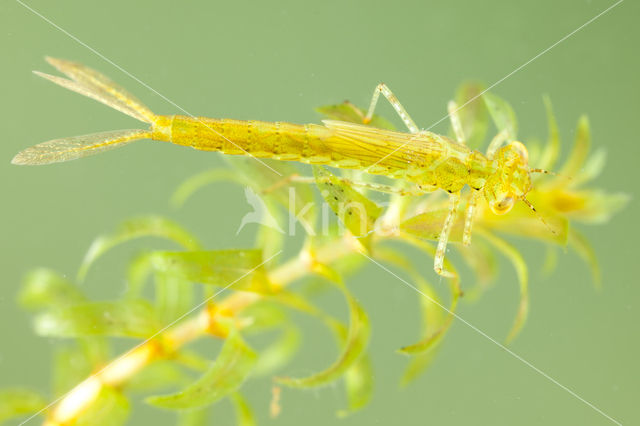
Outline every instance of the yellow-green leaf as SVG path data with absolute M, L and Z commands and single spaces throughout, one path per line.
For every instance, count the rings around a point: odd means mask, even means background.
M 53 270 L 43 268 L 39 268 L 30 272 L 25 278 L 19 296 L 20 303 L 24 306 L 32 310 L 58 306 L 64 306 L 84 301 L 85 297 L 79 289 L 66 279 Z
M 543 99 L 547 115 L 548 127 L 548 134 L 549 132 L 547 143 L 544 148 L 540 161 L 536 166 L 544 169 L 551 170 L 556 163 L 560 150 L 560 138 L 557 124 L 553 110 L 551 101 L 549 97 L 545 95 Z
M 509 103 L 503 99 L 489 92 L 483 94 L 484 102 L 495 125 L 498 131 L 507 130 L 508 134 L 508 140 L 511 141 L 516 139 L 517 131 L 517 123 L 515 113 Z
M 255 426 L 256 422 L 251 408 L 245 398 L 238 392 L 235 392 L 230 395 L 230 398 L 233 403 L 236 412 L 237 424 L 239 426 Z
M 236 332 L 231 332 L 227 338 L 218 357 L 211 367 L 201 378 L 178 393 L 160 396 L 154 396 L 147 398 L 147 403 L 163 408 L 176 410 L 189 409 L 206 406 L 215 402 L 238 389 L 248 376 L 256 362 L 256 355 Z
M 510 343 L 520 332 L 527 318 L 529 310 L 528 274 L 527 266 L 525 260 L 515 247 L 491 233 L 487 232 L 479 232 L 479 234 L 505 256 L 512 264 L 516 272 L 520 289 L 520 301 L 518 307 L 517 313 L 512 326 L 506 338 L 506 344 Z
M 370 334 L 370 325 L 366 313 L 360 305 L 348 291 L 344 285 L 336 284 L 341 288 L 349 306 L 350 318 L 349 329 L 342 352 L 337 360 L 325 370 L 307 377 L 299 378 L 284 377 L 276 378 L 276 381 L 287 386 L 298 388 L 304 388 L 322 386 L 340 378 L 348 369 L 356 363 L 366 348 Z
M 365 407 L 370 401 L 373 395 L 374 385 L 374 372 L 369 357 L 364 352 L 357 361 L 352 366 L 348 368 L 344 374 L 345 387 L 347 398 L 347 408 L 338 411 L 338 416 L 343 417 L 348 415 Z
M 430 211 L 419 214 L 408 219 L 400 224 L 400 230 L 423 239 L 437 241 L 448 213 L 448 209 L 437 209 L 439 210 Z M 462 242 L 463 227 L 464 225 L 459 214 L 452 227 L 449 237 L 449 242 Z
M 237 183 L 243 186 L 248 184 L 247 180 L 243 175 L 236 173 L 232 168 L 223 168 L 204 171 L 187 179 L 176 189 L 171 198 L 171 204 L 175 207 L 180 207 L 196 192 L 206 186 L 221 181 L 228 181 Z
M 157 237 L 167 239 L 175 242 L 187 249 L 192 250 L 197 250 L 200 246 L 195 237 L 171 220 L 157 216 L 145 216 L 128 220 L 122 223 L 115 232 L 98 237 L 91 245 L 79 269 L 78 278 L 81 282 L 86 275 L 90 267 L 98 258 L 111 249 L 120 244 L 142 237 Z
M 458 113 L 466 140 L 466 145 L 473 149 L 479 148 L 485 139 L 488 128 L 488 111 L 481 95 L 484 90 L 484 85 L 477 83 L 468 82 L 463 84 L 457 89 L 455 99 L 459 109 Z
M 231 249 L 225 250 L 174 252 L 159 251 L 154 253 L 152 263 L 155 270 L 160 273 L 182 278 L 190 281 L 224 287 L 232 284 L 232 289 L 262 293 L 267 293 L 271 291 L 265 270 L 261 265 L 263 261 L 261 251 L 257 249 Z
M 12 418 L 29 415 L 39 411 L 46 405 L 46 401 L 39 393 L 25 389 L 13 388 L 15 389 L 6 389 L 0 390 L 0 423 Z
M 382 208 L 348 185 L 344 181 L 339 179 L 326 169 L 322 167 L 314 166 L 314 174 L 318 187 L 323 197 L 345 226 L 355 237 L 365 237 L 373 231 L 377 220 L 383 212 Z
M 35 329 L 37 334 L 45 336 L 58 337 L 105 336 L 148 337 L 159 330 L 160 324 L 156 318 L 153 308 L 146 302 L 140 300 L 132 301 L 104 302 L 89 302 L 50 310 L 37 316 L 35 320 Z
M 596 253 L 586 237 L 574 229 L 571 229 L 569 235 L 569 245 L 575 249 L 580 256 L 587 264 L 590 267 L 593 279 L 597 288 L 601 287 L 601 272 Z
M 577 175 L 580 171 L 588 155 L 590 148 L 590 131 L 588 118 L 585 116 L 581 116 L 578 122 L 574 144 L 571 152 L 561 170 L 561 174 L 569 177 Z
M 297 351 L 300 345 L 300 332 L 298 328 L 293 325 L 287 325 L 282 330 L 277 340 L 261 351 L 254 372 L 257 375 L 268 375 L 278 370 L 288 363 L 293 357 Z
M 317 213 L 314 198 L 313 188 L 308 184 L 297 182 L 292 182 L 288 180 L 291 176 L 300 174 L 298 168 L 291 163 L 266 159 L 261 160 L 262 164 L 253 158 L 226 156 L 225 158 L 232 166 L 235 171 L 244 175 L 247 181 L 247 186 L 251 187 L 259 196 L 273 200 L 289 211 L 300 223 L 308 233 L 313 234 Z

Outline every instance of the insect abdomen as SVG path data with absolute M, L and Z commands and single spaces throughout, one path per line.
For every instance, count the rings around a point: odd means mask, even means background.
M 182 116 L 171 117 L 161 117 L 154 126 L 154 134 L 153 139 L 169 141 L 179 145 L 190 146 L 200 150 L 219 151 L 226 154 L 237 155 L 250 155 L 261 158 L 269 158 L 288 161 L 298 161 L 313 164 L 323 164 L 346 168 L 364 167 L 361 161 L 341 154 L 330 149 L 331 144 L 325 144 L 332 136 L 333 132 L 324 126 L 311 124 L 302 125 L 280 122 L 247 121 L 226 119 L 194 118 Z

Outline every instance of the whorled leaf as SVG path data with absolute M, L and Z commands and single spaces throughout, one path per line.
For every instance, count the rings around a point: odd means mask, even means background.
M 247 186 L 251 187 L 257 195 L 272 200 L 288 210 L 290 215 L 297 219 L 308 234 L 314 234 L 317 212 L 315 206 L 313 188 L 308 184 L 290 181 L 290 177 L 300 174 L 298 168 L 291 163 L 266 159 L 261 160 L 262 164 L 253 158 L 226 156 L 225 160 L 229 162 L 236 172 L 243 174 L 247 181 Z
M 338 416 L 343 417 L 362 409 L 369 404 L 373 395 L 374 387 L 374 373 L 370 358 L 367 353 L 363 353 L 359 359 L 350 367 L 344 372 L 344 380 L 347 399 L 347 408 L 338 411 Z
M 531 194 L 530 201 L 537 207 L 537 214 L 533 213 L 527 206 L 522 203 L 516 203 L 510 212 L 502 216 L 495 215 L 488 211 L 483 215 L 481 225 L 477 228 L 484 228 L 523 237 L 542 240 L 544 242 L 554 243 L 563 246 L 567 244 L 569 229 L 569 221 L 564 215 L 558 214 L 552 209 L 540 208 L 541 206 L 537 202 L 536 194 Z
M 509 141 L 517 139 L 517 124 L 515 112 L 508 102 L 496 95 L 489 92 L 484 92 L 483 98 L 488 111 L 498 131 L 506 130 L 508 133 L 507 137 Z
M 218 357 L 209 370 L 199 379 L 181 391 L 173 394 L 147 397 L 146 402 L 158 407 L 175 410 L 191 409 L 209 405 L 237 390 L 249 375 L 255 365 L 257 357 L 253 350 L 245 343 L 238 333 L 232 331 L 227 338 Z
M 422 213 L 412 217 L 402 222 L 399 227 L 401 231 L 426 240 L 438 241 L 440 233 L 448 213 L 448 209 L 440 209 Z M 449 237 L 449 242 L 461 242 L 463 232 L 464 224 L 461 219 L 461 215 L 459 211 L 457 217 L 452 226 Z
M 189 380 L 188 376 L 183 372 L 173 360 L 156 360 L 147 365 L 128 380 L 124 385 L 125 389 L 129 391 L 143 392 L 156 391 L 159 389 L 173 387 L 186 384 Z
M 186 410 L 178 412 L 178 417 L 177 426 L 205 426 L 210 424 L 209 413 L 210 412 L 209 407 L 205 407 L 196 409 Z
M 376 221 L 383 212 L 382 208 L 351 187 L 341 179 L 339 179 L 326 169 L 315 165 L 313 169 L 317 185 L 323 197 L 337 216 L 349 231 L 356 237 L 362 237 L 363 242 L 366 246 L 366 237 L 374 230 Z
M 520 289 L 520 301 L 518 307 L 517 313 L 512 326 L 506 338 L 506 344 L 510 343 L 518 335 L 525 323 L 529 312 L 528 272 L 527 266 L 525 260 L 515 247 L 508 243 L 504 240 L 488 232 L 480 232 L 480 235 L 505 256 L 512 264 L 516 272 Z
M 229 395 L 235 409 L 237 422 L 237 426 L 255 426 L 256 422 L 251 408 L 245 398 L 238 392 L 235 392 Z
M 485 89 L 484 85 L 478 83 L 468 82 L 458 87 L 455 97 L 455 100 L 458 107 L 458 113 L 466 140 L 466 145 L 473 149 L 478 149 L 485 140 L 488 128 L 488 113 L 486 105 L 481 96 Z
M 573 148 L 566 161 L 560 171 L 562 175 L 571 177 L 577 175 L 580 171 L 588 155 L 590 149 L 591 141 L 589 122 L 587 116 L 581 116 L 578 122 Z
M 154 281 L 155 287 L 155 308 L 162 323 L 166 324 L 170 323 L 183 315 L 194 305 L 193 300 L 193 284 L 183 277 L 165 273 L 156 273 Z
M 211 184 L 224 181 L 234 182 L 246 187 L 248 183 L 246 178 L 241 174 L 236 173 L 232 168 L 223 168 L 205 171 L 193 176 L 182 182 L 180 186 L 173 192 L 171 199 L 171 204 L 175 207 L 182 207 L 191 196 L 202 188 Z
M 348 291 L 344 285 L 339 285 L 348 301 L 350 317 L 349 328 L 343 349 L 338 359 L 325 370 L 303 378 L 279 377 L 275 379 L 277 382 L 290 387 L 299 388 L 307 388 L 321 386 L 325 385 L 340 378 L 350 367 L 356 363 L 366 349 L 370 334 L 370 326 L 368 318 L 362 307 Z
M 32 271 L 25 277 L 19 296 L 19 300 L 22 306 L 32 310 L 42 309 L 52 307 L 66 306 L 87 300 L 80 290 L 65 278 L 52 270 L 44 268 L 39 268 Z
M 38 393 L 30 390 L 19 388 L 14 388 L 12 389 L 4 389 L 0 390 L 0 423 L 13 418 L 34 414 L 46 406 L 46 399 Z
M 300 332 L 298 328 L 292 324 L 283 327 L 276 341 L 272 343 L 260 352 L 258 360 L 254 370 L 254 375 L 268 375 L 278 370 L 288 363 L 293 357 L 297 351 L 300 345 Z
M 116 389 L 108 387 L 102 387 L 102 388 L 96 399 L 86 410 L 82 412 L 74 423 L 74 426 L 116 426 L 125 424 L 130 412 L 130 405 L 126 396 Z
M 264 294 L 272 291 L 265 269 L 261 266 L 263 262 L 261 250 L 257 249 L 231 249 L 225 250 L 170 252 L 159 251 L 154 253 L 152 260 L 154 270 L 160 273 L 181 278 L 194 282 L 223 287 L 231 285 L 234 290 L 250 291 Z
M 328 118 L 334 120 L 349 122 L 357 124 L 362 124 L 366 114 L 366 112 L 348 101 L 341 104 L 329 105 L 316 108 L 316 111 Z M 395 127 L 388 121 L 382 117 L 374 114 L 371 120 L 368 124 L 373 127 L 382 129 L 395 130 Z
M 571 229 L 569 235 L 569 245 L 575 249 L 580 256 L 587 264 L 590 268 L 593 279 L 596 286 L 601 288 L 602 280 L 601 272 L 597 256 L 593 248 L 587 239 L 580 233 L 574 229 Z
M 548 124 L 548 138 L 539 162 L 536 166 L 543 169 L 552 170 L 556 163 L 560 152 L 560 139 L 558 127 L 553 110 L 551 101 L 549 97 L 545 95 L 543 99 L 546 111 Z
M 86 275 L 90 267 L 98 258 L 111 249 L 120 244 L 142 237 L 157 237 L 167 239 L 175 242 L 188 250 L 197 250 L 201 247 L 195 237 L 171 220 L 157 216 L 144 216 L 124 221 L 115 232 L 98 237 L 91 245 L 78 271 L 78 278 L 81 282 Z
M 446 311 L 447 314 L 444 320 L 440 322 L 438 327 L 419 341 L 415 343 L 399 349 L 400 353 L 408 354 L 412 355 L 425 354 L 434 349 L 440 342 L 443 337 L 449 329 L 456 315 L 455 313 L 459 299 L 462 294 L 459 282 L 459 275 L 453 264 L 445 257 L 444 266 L 446 270 L 454 274 L 454 277 L 448 280 L 450 291 L 450 304 L 447 309 L 438 299 L 432 298 L 426 293 L 420 293 L 420 296 L 426 299 L 430 304 Z M 421 250 L 432 258 L 435 256 L 435 250 L 432 245 L 410 234 L 403 233 L 399 237 L 401 241 L 416 247 Z
M 35 327 L 36 333 L 43 336 L 56 337 L 114 336 L 147 338 L 161 328 L 161 324 L 155 316 L 153 308 L 147 303 L 141 300 L 125 300 L 114 302 L 87 302 L 71 306 L 52 309 L 37 316 L 35 320 Z
M 405 347 L 404 352 L 412 355 L 401 379 L 401 384 L 405 385 L 414 379 L 429 366 L 435 355 L 437 346 L 441 341 L 441 337 L 446 331 L 448 326 L 447 319 L 444 315 L 444 303 L 428 281 L 424 279 L 422 275 L 408 258 L 397 251 L 386 248 L 377 248 L 376 257 L 397 266 L 409 274 L 420 295 L 419 299 L 422 322 L 422 337 L 420 342 L 422 350 L 415 350 L 408 353 Z M 456 309 L 454 304 L 451 309 Z

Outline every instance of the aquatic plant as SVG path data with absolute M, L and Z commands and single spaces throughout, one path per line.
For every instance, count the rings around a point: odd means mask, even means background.
M 260 222 L 254 246 L 232 250 L 204 247 L 192 233 L 168 218 L 154 216 L 134 217 L 94 241 L 83 260 L 74 283 L 55 271 L 39 268 L 27 274 L 18 301 L 33 314 L 36 334 L 61 341 L 53 363 L 52 395 L 20 388 L 0 390 L 0 420 L 42 413 L 48 426 L 76 424 L 120 424 L 126 422 L 131 394 L 144 394 L 149 404 L 175 412 L 190 425 L 206 424 L 207 407 L 227 397 L 237 409 L 238 425 L 254 425 L 253 413 L 240 392 L 259 376 L 273 377 L 272 415 L 278 415 L 281 387 L 312 388 L 342 380 L 348 398 L 341 416 L 365 407 L 374 390 L 373 375 L 367 352 L 370 329 L 368 315 L 349 289 L 347 278 L 369 261 L 394 269 L 418 292 L 423 323 L 402 325 L 421 330 L 417 341 L 398 350 L 410 359 L 401 381 L 405 384 L 416 378 L 430 363 L 452 323 L 461 295 L 479 295 L 496 276 L 499 254 L 515 267 L 520 287 L 519 310 L 505 341 L 510 341 L 520 333 L 528 313 L 528 267 L 523 255 L 505 237 L 514 236 L 538 240 L 547 246 L 551 255 L 566 246 L 575 250 L 591 268 L 596 284 L 601 280 L 595 252 L 573 223 L 603 223 L 626 204 L 626 196 L 597 190 L 588 186 L 606 163 L 602 149 L 590 155 L 589 125 L 585 116 L 579 119 L 575 141 L 563 166 L 556 168 L 561 143 L 550 101 L 545 99 L 550 133 L 545 144 L 528 143 L 531 166 L 559 172 L 537 176 L 529 195 L 544 223 L 524 205 L 517 205 L 505 216 L 496 216 L 482 199 L 478 202 L 473 244 L 463 245 L 464 214 L 460 211 L 451 229 L 450 242 L 472 273 L 462 285 L 457 265 L 447 259 L 446 269 L 455 275 L 446 281 L 446 292 L 431 283 L 399 243 L 415 248 L 426 258 L 432 258 L 449 202 L 439 193 L 418 197 L 402 192 L 402 182 L 395 184 L 399 190 L 382 201 L 371 189 L 379 180 L 357 172 L 331 170 L 312 166 L 319 197 L 310 185 L 294 178 L 302 172 L 294 165 L 269 160 L 267 164 L 286 178 L 279 177 L 250 158 L 227 158 L 232 168 L 205 171 L 180 185 L 172 201 L 179 206 L 203 186 L 229 180 L 246 188 L 248 200 L 256 207 L 256 216 L 247 220 Z M 142 237 L 164 238 L 181 248 L 171 251 L 150 249 L 132 258 L 126 272 L 127 287 L 120 300 L 91 301 L 77 285 L 106 252 Z M 483 89 L 475 84 L 465 84 L 457 91 L 456 102 L 467 107 L 460 110 L 461 124 L 472 148 L 483 145 L 492 121 L 498 132 L 507 129 L 515 136 L 517 126 L 511 105 L 489 92 L 475 98 Z M 322 321 L 336 337 L 337 358 L 323 370 L 305 377 L 289 377 L 286 366 L 304 341 L 302 332 L 290 316 L 296 311 Z M 290 284 L 307 280 L 311 285 L 342 293 L 349 311 L 349 322 L 344 323 L 315 305 L 315 292 L 302 285 L 291 291 Z M 295 218 L 306 232 L 305 241 L 294 256 L 285 257 L 287 215 Z M 362 123 L 363 111 L 348 102 L 318 109 L 327 118 Z M 223 342 L 216 358 L 185 345 L 198 339 L 218 339 Z M 112 337 L 128 337 L 139 342 L 122 355 L 111 358 Z M 375 116 L 370 125 L 381 128 L 393 128 L 388 121 Z M 335 213 L 339 220 L 320 220 L 325 210 Z M 275 337 L 267 344 L 254 342 L 256 336 Z

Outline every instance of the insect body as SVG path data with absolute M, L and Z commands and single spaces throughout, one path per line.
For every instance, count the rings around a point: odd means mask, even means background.
M 101 102 L 150 125 L 150 130 L 122 130 L 53 140 L 36 145 L 21 152 L 13 160 L 14 164 L 36 165 L 72 160 L 115 148 L 140 139 L 152 139 L 192 147 L 200 150 L 215 151 L 231 154 L 326 165 L 341 168 L 359 169 L 367 172 L 405 180 L 416 185 L 419 192 L 429 192 L 439 188 L 450 193 L 450 209 L 440 234 L 434 264 L 435 271 L 442 275 L 450 275 L 442 268 L 448 238 L 458 207 L 461 189 L 467 184 L 472 191 L 466 214 L 463 242 L 469 245 L 474 211 L 478 196 L 483 195 L 494 213 L 503 214 L 509 211 L 516 201 L 521 200 L 533 209 L 525 197 L 531 186 L 530 173 L 540 171 L 528 168 L 526 147 L 515 140 L 502 147 L 507 140 L 507 133 L 501 132 L 491 142 L 486 155 L 470 150 L 465 144 L 456 105 L 450 101 L 449 112 L 457 141 L 419 129 L 386 85 L 382 84 L 376 88 L 367 115 L 363 117 L 363 125 L 336 121 L 324 121 L 322 125 L 311 124 L 303 125 L 284 123 L 156 115 L 126 91 L 101 74 L 79 64 L 47 57 L 48 62 L 71 79 L 66 79 L 42 73 L 37 74 L 55 83 Z M 371 120 L 380 93 L 388 99 L 409 129 L 409 133 L 383 130 L 364 125 Z

